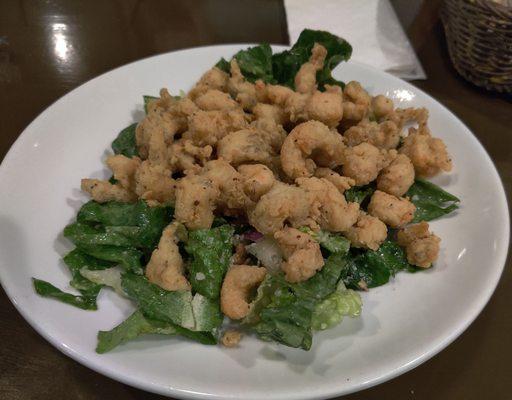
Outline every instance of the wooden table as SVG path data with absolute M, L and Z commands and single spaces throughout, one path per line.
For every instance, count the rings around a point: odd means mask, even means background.
M 287 44 L 288 38 L 283 4 L 279 0 L 155 1 L 133 0 L 86 1 L 58 0 L 41 1 L 3 0 L 0 4 L 0 157 L 4 156 L 23 129 L 51 103 L 72 89 L 99 74 L 126 63 L 159 53 L 187 47 L 220 43 L 263 42 Z M 467 331 L 443 352 L 416 369 L 382 385 L 345 397 L 349 399 L 430 399 L 447 400 L 512 399 L 512 344 L 512 274 L 510 257 L 505 272 L 493 297 L 483 312 Z M 2 291 L 0 295 L 0 399 L 157 399 L 161 397 L 126 386 L 94 372 L 61 354 L 34 331 L 16 311 Z M 416 17 L 410 18 L 410 2 L 396 0 L 394 4 L 400 17 L 407 22 L 408 33 L 428 75 L 428 80 L 413 83 L 440 101 L 464 121 L 480 140 L 497 165 L 509 196 L 512 189 L 512 98 L 488 93 L 471 86 L 456 74 L 448 58 L 443 32 L 437 17 L 438 0 L 425 2 Z

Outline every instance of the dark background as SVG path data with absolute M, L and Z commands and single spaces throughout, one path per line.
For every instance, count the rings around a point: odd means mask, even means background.
M 51 103 L 69 91 L 97 75 L 126 63 L 152 55 L 182 48 L 219 43 L 260 42 L 288 44 L 285 10 L 280 0 L 159 1 L 125 0 L 91 1 L 66 0 L 30 1 L 0 0 L 0 161 L 25 127 Z M 512 348 L 511 344 L 512 322 L 510 257 L 496 292 L 483 312 L 465 333 L 444 351 L 416 369 L 382 385 L 345 397 L 351 400 L 415 399 L 464 400 L 489 399 L 512 399 Z M 440 101 L 466 123 L 491 155 L 503 179 L 509 198 L 512 190 L 512 106 L 510 97 L 488 93 L 472 86 L 457 75 L 448 58 L 444 35 L 438 17 L 439 0 L 418 1 L 394 0 L 393 4 L 428 75 L 428 80 L 412 82 Z M 123 399 L 154 400 L 163 398 L 127 386 L 95 373 L 63 355 L 44 340 L 25 322 L 0 289 L 0 398 L 8 400 L 21 399 Z M 67 45 L 60 49 L 67 54 L 60 58 L 55 49 L 58 36 L 65 38 Z

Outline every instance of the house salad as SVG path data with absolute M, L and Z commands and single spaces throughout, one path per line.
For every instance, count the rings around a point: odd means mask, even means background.
M 221 343 L 228 347 L 238 346 L 243 333 L 309 351 L 315 331 L 333 328 L 347 316 L 358 317 L 363 306 L 358 292 L 386 284 L 398 271 L 414 272 L 431 268 L 438 258 L 441 239 L 431 231 L 428 222 L 457 210 L 459 199 L 425 179 L 452 169 L 452 161 L 442 140 L 435 137 L 428 127 L 428 111 L 423 108 L 396 108 L 391 99 L 381 94 L 370 95 L 358 81 L 340 82 L 331 75 L 331 70 L 351 56 L 352 48 L 345 40 L 323 31 L 304 30 L 292 48 L 275 54 L 266 43 L 237 52 L 230 60 L 221 59 L 186 93 L 174 96 L 163 88 L 158 97 L 144 96 L 145 118 L 123 129 L 112 143 L 113 154 L 105 158 L 112 175 L 109 180 L 83 179 L 80 187 L 92 198 L 79 209 L 76 220 L 64 229 L 64 235 L 76 247 L 63 257 L 72 277 L 70 284 L 79 294 L 67 293 L 44 281 L 33 278 L 36 293 L 87 310 L 97 310 L 97 296 L 105 286 L 132 300 L 136 311 L 120 324 L 98 333 L 97 353 L 103 353 L 145 334 L 177 335 L 207 345 Z

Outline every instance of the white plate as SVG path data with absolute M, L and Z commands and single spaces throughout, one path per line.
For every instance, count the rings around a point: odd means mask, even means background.
M 146 390 L 181 398 L 294 399 L 322 398 L 349 393 L 385 381 L 420 364 L 444 348 L 466 329 L 486 304 L 498 281 L 505 261 L 509 238 L 508 211 L 503 187 L 493 164 L 481 145 L 461 121 L 435 100 L 406 82 L 367 66 L 349 63 L 336 70 L 337 77 L 346 81 L 357 79 L 373 93 L 383 93 L 393 98 L 399 107 L 424 106 L 430 110 L 432 131 L 444 140 L 453 156 L 455 167 L 451 174 L 433 180 L 462 199 L 461 209 L 454 215 L 432 223 L 432 228 L 442 239 L 442 251 L 436 267 L 428 272 L 413 274 L 401 273 L 389 284 L 362 294 L 364 307 L 361 319 L 347 319 L 336 329 L 316 334 L 311 352 L 291 349 L 247 338 L 238 349 L 202 346 L 182 339 L 149 337 L 135 341 L 104 355 L 94 353 L 97 331 L 111 328 L 128 316 L 133 306 L 106 289 L 101 293 L 98 312 L 83 311 L 34 294 L 30 279 L 33 275 L 68 290 L 69 275 L 59 258 L 71 247 L 61 236 L 62 229 L 73 217 L 85 198 L 79 191 L 80 177 L 107 176 L 102 163 L 110 144 L 119 130 L 142 117 L 142 94 L 156 94 L 162 86 L 174 93 L 187 88 L 222 56 L 228 57 L 243 46 L 218 46 L 186 50 L 157 56 L 124 66 L 94 79 L 71 92 L 44 111 L 21 135 L 3 161 L 0 172 L 0 274 L 3 287 L 21 314 L 36 330 L 56 347 L 79 362 L 107 376 Z

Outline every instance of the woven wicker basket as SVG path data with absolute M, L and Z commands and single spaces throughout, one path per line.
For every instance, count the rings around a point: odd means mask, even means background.
M 509 2 L 504 1 L 500 3 L 488 0 L 445 0 L 441 15 L 447 39 L 450 56 L 455 67 L 462 76 L 476 85 L 491 90 L 506 93 L 512 93 L 512 7 Z

